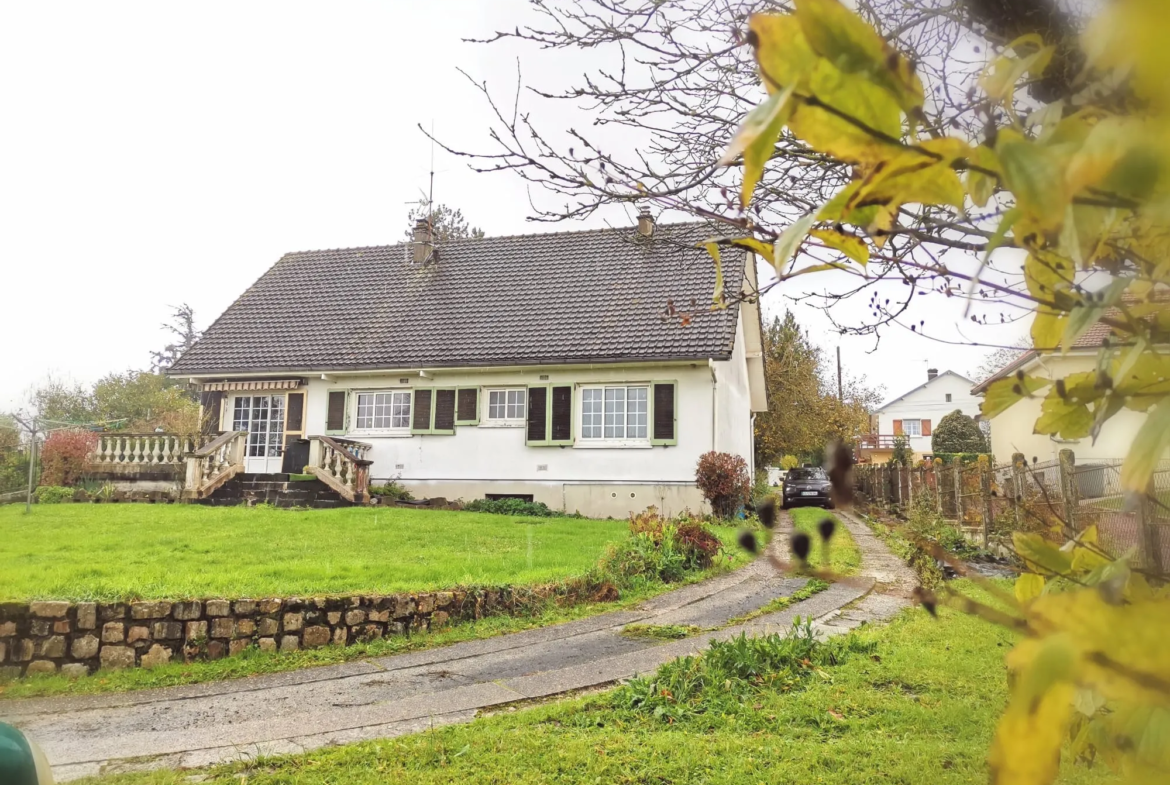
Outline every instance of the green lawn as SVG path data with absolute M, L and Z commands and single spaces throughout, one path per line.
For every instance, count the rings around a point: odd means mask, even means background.
M 209 785 L 379 785 L 387 783 L 486 785 L 549 783 L 659 783 L 665 785 L 754 785 L 758 783 L 807 783 L 811 785 L 966 785 L 987 781 L 986 755 L 994 725 L 1007 697 L 1003 657 L 1013 641 L 1010 633 L 943 608 L 938 622 L 920 610 L 909 610 L 886 627 L 867 628 L 855 634 L 875 647 L 870 652 L 860 645 L 839 664 L 818 670 L 795 686 L 787 682 L 761 689 L 748 699 L 670 724 L 649 711 L 632 709 L 627 689 L 500 715 L 402 738 L 321 750 L 309 754 L 214 769 L 199 782 Z M 187 785 L 190 771 L 102 777 L 102 785 Z M 1110 780 L 1104 766 L 1092 770 L 1066 765 L 1061 784 L 1086 785 Z
M 829 567 L 836 573 L 842 575 L 851 575 L 856 573 L 861 563 L 861 551 L 845 527 L 830 512 L 817 508 L 803 507 L 793 509 L 789 511 L 793 521 L 794 529 L 808 534 L 812 541 L 810 564 L 816 568 Z M 818 529 L 819 523 L 827 517 L 832 517 L 836 524 L 834 533 L 828 544 L 829 563 L 825 564 L 825 551 L 824 544 Z
M 596 563 L 606 544 L 626 537 L 627 522 L 564 518 L 529 518 L 462 512 L 365 508 L 296 511 L 261 508 L 126 504 L 120 505 L 36 505 L 28 516 L 21 505 L 0 506 L 0 601 L 42 598 L 107 601 L 136 598 L 254 597 L 414 591 L 474 584 L 528 584 L 545 582 L 583 573 Z

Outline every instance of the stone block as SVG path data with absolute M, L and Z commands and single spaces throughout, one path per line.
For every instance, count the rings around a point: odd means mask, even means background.
M 150 629 L 145 626 L 130 626 L 126 641 L 129 643 L 133 643 L 139 641 L 150 640 Z
M 342 615 L 340 611 L 332 611 L 327 613 L 327 623 L 332 626 L 337 626 L 340 622 Z
M 221 617 L 228 616 L 231 611 L 231 603 L 226 600 L 207 600 L 205 604 L 205 612 L 208 617 Z
M 258 640 L 258 645 L 261 652 L 270 653 L 277 651 L 277 646 L 275 638 L 271 637 L 265 637 Z
M 151 646 L 150 650 L 141 657 L 140 664 L 142 668 L 150 669 L 164 665 L 170 662 L 172 656 L 172 652 L 169 648 L 156 643 Z
M 0 637 L 10 637 L 16 635 L 16 623 L 12 621 L 8 621 L 0 624 Z
M 320 610 L 313 609 L 304 611 L 304 624 L 306 627 L 326 623 L 326 617 L 324 612 Z
M 36 647 L 36 655 L 48 658 L 60 658 L 65 656 L 67 647 L 65 636 L 53 636 L 38 641 Z
M 414 615 L 416 608 L 416 604 L 413 597 L 403 595 L 396 597 L 393 615 L 395 619 L 404 619 Z
M 232 656 L 238 655 L 248 648 L 251 644 L 250 639 L 241 639 L 229 641 L 229 654 Z
M 313 607 L 319 610 L 325 610 L 329 606 L 329 602 L 328 598 L 322 597 L 313 597 L 310 602 Z
M 345 598 L 345 604 L 347 608 L 358 608 L 362 606 L 363 602 L 363 596 L 351 596 Z
M 396 621 L 388 624 L 387 627 L 387 633 L 394 635 L 405 635 L 407 630 L 406 623 Z
M 257 627 L 259 635 L 269 637 L 275 636 L 279 630 L 279 624 L 278 620 L 270 618 L 263 618 L 258 621 Z
M 156 601 L 152 602 L 137 602 L 131 603 L 130 608 L 131 618 L 136 620 L 151 619 L 159 619 L 167 617 L 171 613 L 172 603 L 164 601 Z
M 35 637 L 44 637 L 50 635 L 52 630 L 53 622 L 46 619 L 34 619 L 30 622 L 29 629 L 29 634 Z
M 229 617 L 220 617 L 211 620 L 210 631 L 210 636 L 213 638 L 228 639 L 233 637 L 235 630 L 235 620 Z
M 244 618 L 238 620 L 236 624 L 236 634 L 245 637 L 251 637 L 256 631 L 256 622 L 252 619 Z
M 89 630 L 96 629 L 97 625 L 97 603 L 79 603 L 76 607 L 77 628 L 81 630 Z
M 208 622 L 203 620 L 198 621 L 191 621 L 186 623 L 186 634 L 185 636 L 187 640 L 206 640 L 208 637 Z
M 234 606 L 234 612 L 237 616 L 254 614 L 258 608 L 258 604 L 255 600 L 245 599 L 235 601 Z
M 435 597 L 431 594 L 419 594 L 417 600 L 417 612 L 423 614 L 430 613 L 434 610 L 435 604 Z
M 104 624 L 102 628 L 101 638 L 102 642 L 109 643 L 119 643 L 123 642 L 125 635 L 125 628 L 123 623 L 119 621 L 111 621 Z
M 307 648 L 313 648 L 323 646 L 329 642 L 331 637 L 329 628 L 324 626 L 311 626 L 305 628 L 302 637 L 303 645 Z
M 51 661 L 45 660 L 37 660 L 32 662 L 26 667 L 26 675 L 45 674 L 49 674 L 57 672 L 57 664 Z
M 449 623 L 449 614 L 445 611 L 438 610 L 434 612 L 431 617 L 430 624 L 431 629 L 435 629 L 443 627 Z
M 197 600 L 174 603 L 172 616 L 177 620 L 184 621 L 189 621 L 198 620 L 202 615 L 203 608 L 201 602 Z
M 95 635 L 86 635 L 72 640 L 71 649 L 72 658 L 79 660 L 89 659 L 97 656 L 100 646 L 100 641 Z
M 17 679 L 21 676 L 21 668 L 18 666 L 2 666 L 0 669 L 0 684 Z
M 283 607 L 285 611 L 291 612 L 295 612 L 303 610 L 306 604 L 305 598 L 294 597 L 290 597 L 283 600 Z
M 127 606 L 122 603 L 115 603 L 111 604 L 103 604 L 99 606 L 98 611 L 99 618 L 104 621 L 124 619 L 127 613 Z
M 162 621 L 156 622 L 152 625 L 152 635 L 155 640 L 176 640 L 181 638 L 183 633 L 183 626 L 181 622 L 175 621 Z
M 285 635 L 281 637 L 279 647 L 281 652 L 296 651 L 300 648 L 300 642 L 298 636 L 294 635 Z
M 74 679 L 89 675 L 89 669 L 87 665 L 80 663 L 70 663 L 62 666 L 60 670 L 61 674 L 69 678 Z
M 34 601 L 29 604 L 29 609 L 31 614 L 36 617 L 53 619 L 66 617 L 70 603 L 62 601 Z
M 285 613 L 283 619 L 283 628 L 285 632 L 292 632 L 301 630 L 304 625 L 304 617 L 303 613 Z
M 454 602 L 454 594 L 451 592 L 440 592 L 435 594 L 434 602 L 437 609 L 449 609 Z
M 259 600 L 258 604 L 259 612 L 265 614 L 271 614 L 279 612 L 282 606 L 282 599 L 272 599 Z
M 8 644 L 4 641 L 0 641 L 0 663 L 4 662 L 7 656 L 7 652 Z
M 379 596 L 370 597 L 371 605 L 379 611 L 393 611 L 395 600 L 394 596 L 379 595 Z
M 72 625 L 68 619 L 63 619 L 53 623 L 53 631 L 55 634 L 68 635 L 72 630 Z
M 106 646 L 101 649 L 100 656 L 101 669 L 122 669 L 134 667 L 135 663 L 135 653 L 134 649 L 126 646 Z
M 24 639 L 19 641 L 19 645 L 14 645 L 12 655 L 13 661 L 20 662 L 26 662 L 32 659 L 35 649 L 35 645 L 33 639 Z
M 220 659 L 226 656 L 227 652 L 227 645 L 223 641 L 217 640 L 213 640 L 208 643 L 207 650 L 209 659 L 214 660 Z
M 367 617 L 370 622 L 385 623 L 390 620 L 390 611 L 386 610 L 382 611 L 372 610 L 367 613 Z
M 333 630 L 332 642 L 336 645 L 340 645 L 342 646 L 346 645 L 348 637 L 348 631 L 346 627 L 338 627 Z
M 345 617 L 345 622 L 347 626 L 353 626 L 361 624 L 366 621 L 366 612 L 361 610 L 354 609 L 346 612 Z

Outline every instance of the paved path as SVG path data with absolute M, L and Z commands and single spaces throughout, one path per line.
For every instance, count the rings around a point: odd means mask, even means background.
M 865 622 L 890 618 L 905 601 L 869 591 L 872 581 L 860 587 L 836 585 L 784 610 L 727 627 L 730 621 L 802 588 L 805 579 L 780 576 L 762 559 L 734 573 L 663 594 L 632 610 L 611 612 L 574 622 L 426 651 L 233 681 L 116 694 L 0 702 L 0 717 L 24 729 L 46 752 L 59 782 L 99 773 L 160 767 L 194 767 L 265 755 L 299 752 L 326 745 L 395 736 L 474 718 L 478 711 L 610 684 L 649 671 L 674 658 L 700 652 L 713 640 L 789 630 L 795 616 L 813 617 L 824 634 L 839 634 Z M 671 642 L 625 637 L 620 630 L 630 623 L 689 625 L 722 629 Z M 889 554 L 862 524 L 843 518 L 863 548 L 863 571 Z M 783 548 L 787 538 L 778 535 L 773 544 Z

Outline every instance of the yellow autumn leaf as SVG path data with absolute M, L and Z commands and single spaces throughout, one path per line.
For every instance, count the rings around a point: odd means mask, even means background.
M 1058 435 L 1065 439 L 1080 439 L 1089 435 L 1093 422 L 1093 416 L 1084 403 L 1076 401 L 1066 394 L 1063 398 L 1053 388 L 1041 404 L 1041 414 L 1034 424 L 1034 434 Z
M 967 171 L 967 191 L 974 203 L 980 207 L 985 206 L 993 194 L 997 184 L 998 178 L 972 168 Z M 999 164 L 993 150 L 981 144 L 972 150 L 970 161 L 975 166 L 998 173 L 999 169 Z
M 845 75 L 825 59 L 819 59 L 809 78 L 809 91 L 816 102 L 806 100 L 799 103 L 789 121 L 790 130 L 814 149 L 846 162 L 872 165 L 899 155 L 904 149 L 899 140 L 902 128 L 899 107 L 881 88 Z M 823 108 L 817 102 L 832 109 Z
M 806 87 L 808 76 L 820 58 L 811 48 L 797 19 L 789 14 L 755 13 L 749 17 L 749 40 L 753 45 L 761 78 L 769 94 L 778 93 L 792 85 L 802 88 Z
M 774 152 L 775 144 L 790 116 L 793 108 L 792 96 L 796 86 L 794 82 L 782 91 L 773 94 L 749 113 L 737 131 L 719 163 L 726 166 L 734 162 L 739 155 L 743 154 L 743 178 L 741 190 L 741 206 L 747 207 L 766 164 Z
M 809 234 L 819 239 L 829 247 L 840 251 L 848 257 L 864 265 L 868 264 L 869 256 L 869 248 L 861 238 L 834 230 L 812 229 Z
M 1018 577 L 1014 585 L 1014 594 L 1017 600 L 1021 604 L 1025 604 L 1041 594 L 1045 584 L 1045 578 L 1039 574 L 1033 573 L 1024 573 Z
M 1150 411 L 1143 426 L 1135 436 L 1122 467 L 1121 480 L 1124 487 L 1135 491 L 1146 492 L 1152 476 L 1159 462 L 1170 449 L 1170 398 L 1165 398 Z
M 1012 376 L 997 380 L 988 385 L 981 404 L 981 414 L 987 418 L 993 418 L 1024 398 L 1032 395 L 1050 384 L 1050 380 L 1025 375 L 1022 377 Z
M 1063 220 L 1066 207 L 1071 198 L 1064 188 L 1064 162 L 1059 153 L 1048 147 L 1028 140 L 1018 133 L 1010 129 L 1004 129 L 999 135 L 996 150 L 1002 169 L 1006 187 L 1014 194 L 1018 208 L 1044 230 L 1057 228 Z
M 705 243 L 705 247 L 709 254 L 712 258 L 714 263 L 716 277 L 712 299 L 713 304 L 719 304 L 723 302 L 724 288 L 724 279 L 723 275 L 721 254 L 719 246 L 715 241 Z

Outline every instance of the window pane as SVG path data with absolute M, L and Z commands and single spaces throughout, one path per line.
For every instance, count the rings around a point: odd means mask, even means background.
M 604 438 L 625 438 L 625 388 L 605 388 L 604 393 L 605 418 L 604 423 Z
M 602 438 L 602 390 L 596 388 L 588 389 L 582 390 L 582 428 L 581 432 L 582 438 Z
M 910 436 L 921 436 L 921 420 L 905 420 L 903 423 L 903 430 L 905 435 Z
M 373 427 L 373 395 L 369 394 L 358 394 L 357 399 L 356 428 L 361 429 L 369 428 Z
M 627 404 L 626 437 L 644 439 L 647 435 L 648 399 L 648 389 L 644 387 L 632 387 L 627 389 Z
M 411 394 L 408 392 L 398 392 L 393 394 L 392 409 L 391 427 L 398 428 L 404 428 L 409 427 L 410 421 L 410 414 Z
M 506 414 L 508 419 L 525 419 L 526 397 L 526 390 L 509 390 L 507 393 L 507 410 Z
M 489 391 L 489 400 L 488 419 L 504 419 L 506 416 L 506 405 L 507 395 L 506 391 L 498 390 Z

